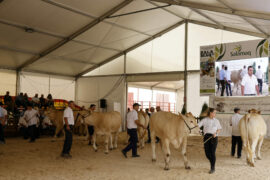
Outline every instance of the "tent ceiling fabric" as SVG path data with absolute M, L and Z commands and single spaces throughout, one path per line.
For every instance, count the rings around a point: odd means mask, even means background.
M 153 89 L 157 88 L 164 89 L 177 90 L 183 88 L 184 88 L 184 81 L 182 80 L 180 81 L 168 81 L 152 82 L 132 82 L 128 83 L 129 86 L 142 87 L 149 88 L 153 88 Z
M 207 26 L 238 32 L 248 33 L 262 37 L 269 37 L 270 32 L 269 28 L 270 24 L 270 1 L 264 0 L 187 0 L 183 1 L 161 0 L 100 0 L 82 1 L 78 2 L 73 0 L 5 0 L 0 3 L 0 68 L 15 69 L 19 69 L 23 66 L 23 70 L 72 76 L 80 75 L 88 70 L 93 70 L 106 62 L 123 55 L 128 49 L 133 49 L 133 45 L 141 45 L 154 35 L 184 20 Z M 167 4 L 175 4 L 168 7 L 122 16 L 111 18 L 106 18 L 112 15 L 117 15 L 155 7 Z M 82 28 L 92 23 L 94 24 L 84 31 L 80 31 Z M 77 32 L 81 32 L 74 36 L 70 36 Z M 59 46 L 55 46 L 58 42 Z

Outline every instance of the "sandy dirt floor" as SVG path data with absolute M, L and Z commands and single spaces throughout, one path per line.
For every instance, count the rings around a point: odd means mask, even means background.
M 189 137 L 187 151 L 190 165 L 192 170 L 184 170 L 183 160 L 180 151 L 172 150 L 171 167 L 170 171 L 164 171 L 164 157 L 159 144 L 157 147 L 157 162 L 152 164 L 151 157 L 151 147 L 148 143 L 144 149 L 139 149 L 138 152 L 141 156 L 140 158 L 131 158 L 131 152 L 129 152 L 128 159 L 124 158 L 120 151 L 124 146 L 125 133 L 122 133 L 119 142 L 119 148 L 110 152 L 108 155 L 104 154 L 101 139 L 101 137 L 98 138 L 99 150 L 95 153 L 92 147 L 88 146 L 85 137 L 74 136 L 74 141 L 72 149 L 72 159 L 64 159 L 59 156 L 62 149 L 63 142 L 63 138 L 59 138 L 56 142 L 52 142 L 50 137 L 39 138 L 34 144 L 20 138 L 7 138 L 7 145 L 0 145 L 0 180 L 61 180 L 68 179 L 77 180 L 100 179 L 153 179 L 157 180 L 162 179 L 177 179 L 194 180 L 213 179 L 226 180 L 231 179 L 235 180 L 238 179 L 242 180 L 251 179 L 265 180 L 270 179 L 270 140 L 265 140 L 262 149 L 263 160 L 256 160 L 256 167 L 248 167 L 245 160 L 245 154 L 243 151 L 242 159 L 232 158 L 230 155 L 230 138 L 220 138 L 217 150 L 217 154 L 216 173 L 212 175 L 208 174 L 209 168 L 209 163 L 204 154 L 202 141 L 202 137 Z

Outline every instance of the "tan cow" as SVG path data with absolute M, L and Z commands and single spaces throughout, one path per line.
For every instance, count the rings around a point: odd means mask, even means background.
M 152 161 L 156 161 L 155 142 L 156 141 L 152 141 L 156 138 L 157 135 L 161 140 L 161 143 L 162 147 L 165 157 L 165 170 L 169 170 L 170 152 L 170 147 L 169 149 L 170 142 L 177 149 L 181 147 L 182 147 L 181 151 L 184 159 L 184 164 L 186 169 L 190 169 L 190 167 L 188 163 L 186 152 L 187 141 L 187 137 L 191 131 L 194 132 L 199 133 L 199 129 L 197 125 L 196 119 L 194 117 L 191 113 L 187 113 L 186 115 L 180 115 L 182 114 L 177 115 L 169 112 L 157 112 L 152 115 L 150 119 L 150 124 L 152 152 Z
M 97 151 L 96 142 L 96 135 L 105 135 L 105 151 L 106 155 L 108 152 L 109 140 L 110 142 L 110 149 L 117 148 L 117 145 L 118 135 L 122 120 L 121 116 L 119 112 L 114 111 L 112 112 L 103 112 L 105 113 L 97 112 L 92 112 L 91 115 L 88 116 L 84 118 L 86 125 L 90 125 L 94 126 L 93 143 L 93 147 L 95 151 Z M 113 144 L 113 139 L 112 134 L 114 134 L 114 142 Z
M 139 144 L 141 148 L 144 148 L 145 142 L 145 138 L 147 134 L 147 130 L 142 128 L 142 127 L 138 126 L 137 130 L 138 132 L 138 134 Z M 144 125 L 144 127 L 147 127 L 149 123 L 149 117 L 145 112 L 139 111 L 138 114 L 138 119 L 140 123 L 140 124 Z
M 56 128 L 54 137 L 56 138 L 57 136 L 60 132 L 61 131 L 63 131 L 64 134 L 63 128 L 64 124 L 63 123 L 63 115 L 64 111 L 53 109 L 55 108 L 50 108 L 44 111 L 45 116 L 47 116 L 51 121 L 54 127 L 55 126 Z
M 241 75 L 242 69 L 240 70 L 235 70 L 231 71 L 231 81 L 232 81 L 234 85 L 232 91 L 233 93 L 234 91 L 236 95 L 238 95 L 237 93 L 239 89 L 240 91 L 241 80 L 242 82 L 242 77 Z
M 255 111 L 257 110 L 254 109 L 250 110 L 248 114 L 247 114 L 240 120 L 239 125 L 241 135 L 243 143 L 244 148 L 246 152 L 248 166 L 249 165 L 254 167 L 254 159 L 256 158 L 256 154 L 254 153 L 258 153 L 257 154 L 257 157 L 260 161 L 261 157 L 261 153 L 260 152 L 263 141 L 267 131 L 266 123 L 260 114 L 260 111 Z M 257 150 L 257 152 L 256 152 L 256 148 Z

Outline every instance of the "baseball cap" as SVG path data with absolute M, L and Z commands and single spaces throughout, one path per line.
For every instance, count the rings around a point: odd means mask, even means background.
M 134 102 L 133 107 L 136 106 L 142 106 L 140 104 L 136 103 L 135 104 Z

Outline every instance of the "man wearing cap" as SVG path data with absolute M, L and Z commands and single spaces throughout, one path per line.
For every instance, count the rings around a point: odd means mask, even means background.
M 70 152 L 72 144 L 72 132 L 74 124 L 74 117 L 72 108 L 74 108 L 74 103 L 73 101 L 69 101 L 68 103 L 68 107 L 64 110 L 64 114 L 63 119 L 64 123 L 65 137 L 63 148 L 61 156 L 65 158 L 71 158 Z
M 242 145 L 242 141 L 239 128 L 239 123 L 241 119 L 244 116 L 240 115 L 240 108 L 235 107 L 234 110 L 235 114 L 232 117 L 230 121 L 230 126 L 232 126 L 232 141 L 231 152 L 231 156 L 234 157 L 235 152 L 235 148 L 237 144 L 237 157 L 240 158 L 241 158 Z
M 91 143 L 92 137 L 94 133 L 94 126 L 88 125 L 89 140 L 88 146 L 89 145 L 93 144 Z M 89 108 L 90 112 L 93 113 L 95 111 L 96 107 L 96 105 L 95 104 L 91 104 Z
M 137 133 L 137 126 L 139 126 L 145 129 L 148 127 L 144 127 L 141 123 L 140 125 L 138 118 L 138 112 L 137 114 L 140 105 L 138 103 L 134 103 L 133 106 L 133 110 L 127 114 L 127 131 L 130 137 L 130 140 L 128 145 L 122 151 L 123 155 L 127 158 L 127 152 L 131 150 L 132 148 L 132 157 L 140 157 L 137 153 L 137 144 L 138 140 Z
M 33 104 L 29 102 L 27 105 L 27 109 L 24 114 L 23 117 L 28 124 L 28 129 L 30 137 L 30 142 L 35 142 L 35 137 L 36 127 L 39 120 L 39 115 L 38 111 L 32 108 Z

